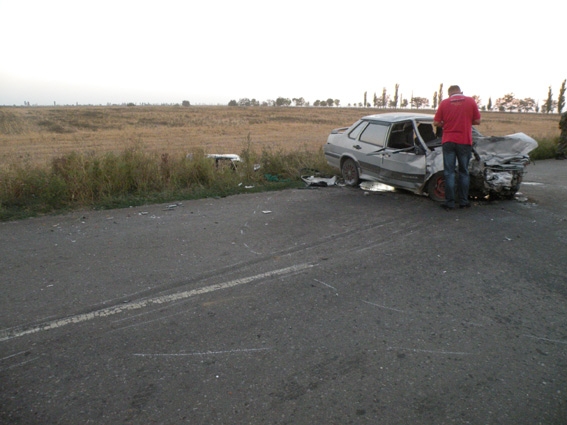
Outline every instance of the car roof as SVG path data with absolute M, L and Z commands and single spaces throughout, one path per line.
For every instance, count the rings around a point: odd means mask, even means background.
M 432 120 L 434 116 L 433 114 L 418 113 L 406 112 L 388 112 L 390 113 L 385 113 L 365 116 L 360 119 L 365 120 L 374 120 L 394 123 L 395 122 L 411 120 Z

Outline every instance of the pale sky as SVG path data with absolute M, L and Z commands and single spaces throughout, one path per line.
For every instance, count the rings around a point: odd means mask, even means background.
M 369 1 L 354 0 L 339 2 L 312 0 L 273 2 L 266 0 L 0 0 L 0 105 L 44 105 L 129 103 L 180 103 L 187 99 L 193 104 L 227 104 L 232 99 L 253 98 L 259 101 L 302 97 L 309 102 L 331 98 L 340 100 L 342 106 L 363 101 L 365 91 L 370 102 L 375 92 L 379 97 L 384 87 L 391 96 L 397 83 L 403 98 L 417 96 L 431 99 L 442 83 L 445 92 L 450 85 L 459 84 L 466 95 L 480 95 L 482 105 L 510 93 L 521 99 L 532 98 L 540 103 L 546 100 L 549 86 L 556 100 L 562 82 L 567 76 L 567 2 L 552 0 L 520 2 L 516 0 L 482 0 L 463 2 L 453 0 Z

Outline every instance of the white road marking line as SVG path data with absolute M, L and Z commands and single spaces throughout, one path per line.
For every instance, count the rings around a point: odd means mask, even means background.
M 440 354 L 445 355 L 471 355 L 474 353 L 462 352 L 440 351 L 419 349 L 400 347 L 388 347 L 389 352 L 390 351 L 395 350 L 408 351 L 420 353 Z
M 126 311 L 141 309 L 150 305 L 159 304 L 163 304 L 196 296 L 249 283 L 256 280 L 297 272 L 313 267 L 313 265 L 305 263 L 297 265 L 231 281 L 212 285 L 201 288 L 183 292 L 151 298 L 110 307 L 88 313 L 51 321 L 28 328 L 24 327 L 19 327 L 0 331 L 0 342 L 26 335 L 58 328 L 71 324 L 85 322 L 93 319 L 106 317 L 122 313 Z
M 17 356 L 26 354 L 29 351 L 21 351 L 17 353 L 14 353 L 14 354 L 1 358 L 0 357 L 0 361 L 3 361 Z
M 17 364 L 16 364 L 3 368 L 0 369 L 0 373 L 2 371 L 9 370 L 22 366 L 26 364 L 34 361 L 40 358 L 40 356 L 37 356 L 32 358 Z
M 256 255 L 260 255 L 262 254 L 251 249 L 250 248 L 246 243 L 243 244 L 249 251 L 250 252 Z
M 534 336 L 532 335 L 525 334 L 522 336 L 534 339 L 541 340 L 549 342 L 557 343 L 562 344 L 567 344 L 567 341 L 558 340 L 541 337 Z
M 402 313 L 405 313 L 405 311 L 399 309 L 388 307 L 363 300 L 361 301 L 365 303 L 374 306 L 384 309 L 390 310 Z
M 326 283 L 320 280 L 316 279 L 314 279 L 315 281 L 324 285 L 336 291 L 337 291 L 337 289 L 329 284 Z
M 186 353 L 175 353 L 171 354 L 163 353 L 137 353 L 132 355 L 139 357 L 175 357 L 198 356 L 216 355 L 223 354 L 232 354 L 252 352 L 265 351 L 272 349 L 270 348 L 253 348 L 251 349 L 237 349 L 233 350 L 213 351 L 200 352 Z

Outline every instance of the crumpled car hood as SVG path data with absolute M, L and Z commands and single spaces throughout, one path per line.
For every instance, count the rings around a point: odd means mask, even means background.
M 516 133 L 505 136 L 474 136 L 474 149 L 488 166 L 515 163 L 529 163 L 529 153 L 538 147 L 537 141 L 523 133 Z

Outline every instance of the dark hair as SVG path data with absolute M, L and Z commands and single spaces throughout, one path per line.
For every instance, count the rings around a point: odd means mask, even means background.
M 457 85 L 453 85 L 449 87 L 448 92 L 449 94 L 454 93 L 462 93 L 460 87 Z

